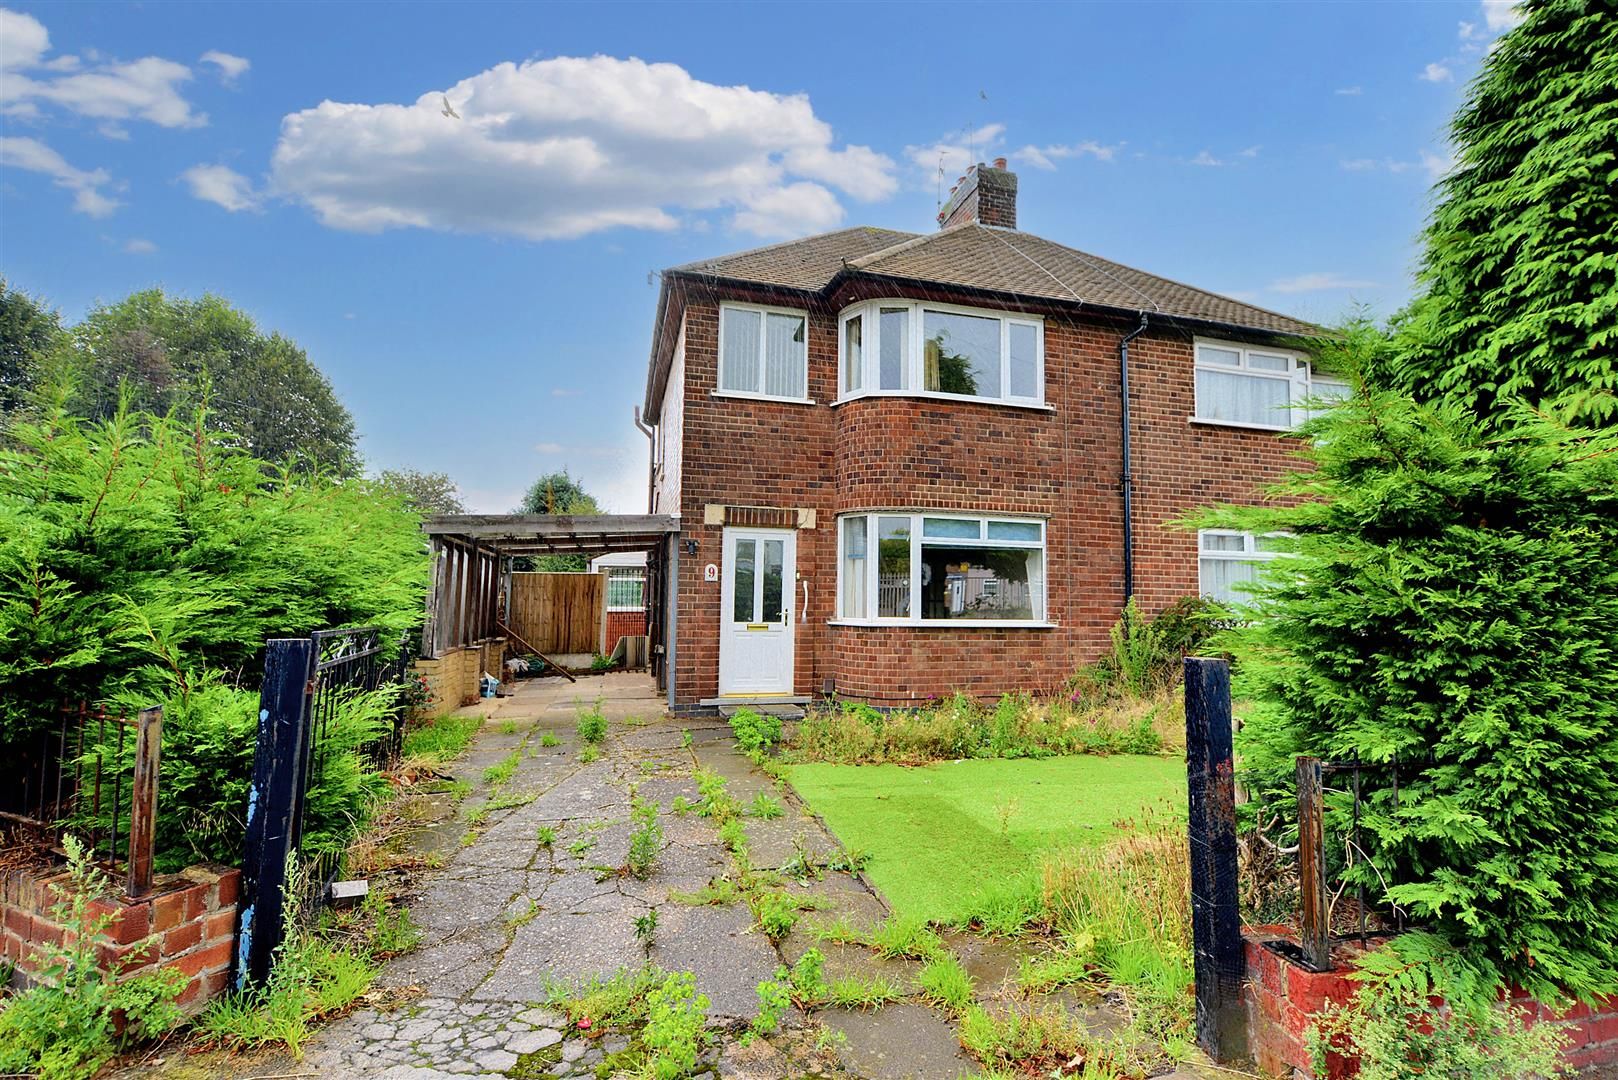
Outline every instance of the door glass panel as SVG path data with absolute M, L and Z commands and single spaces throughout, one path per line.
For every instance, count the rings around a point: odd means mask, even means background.
M 733 618 L 735 622 L 749 623 L 758 621 L 755 616 L 755 574 L 756 540 L 739 538 L 736 542 L 733 575 L 734 590 L 733 607 Z
M 910 546 L 910 517 L 883 517 L 878 519 L 878 616 L 898 618 L 910 616 L 911 571 Z
M 760 571 L 762 575 L 762 601 L 759 621 L 782 622 L 783 598 L 783 554 L 784 542 L 779 540 L 765 540 L 762 544 L 762 555 Z

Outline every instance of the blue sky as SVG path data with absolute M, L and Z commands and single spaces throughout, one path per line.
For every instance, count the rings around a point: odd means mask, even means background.
M 1358 303 L 1389 312 L 1404 300 L 1432 183 L 1449 162 L 1443 131 L 1490 41 L 1516 17 L 1508 2 L 685 5 L 10 3 L 0 9 L 0 274 L 76 319 L 93 305 L 154 284 L 188 296 L 215 291 L 305 347 L 355 415 L 369 465 L 450 472 L 475 511 L 509 511 L 532 476 L 565 465 L 615 511 L 644 510 L 645 442 L 630 420 L 643 388 L 658 268 L 795 235 L 860 223 L 924 232 L 933 225 L 941 155 L 949 183 L 968 160 L 1008 155 L 1021 180 L 1019 223 L 1028 230 L 1120 262 L 1309 318 L 1333 320 Z

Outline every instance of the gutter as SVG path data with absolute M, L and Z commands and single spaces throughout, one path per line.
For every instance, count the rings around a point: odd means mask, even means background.
M 1134 595 L 1133 510 L 1133 478 L 1131 440 L 1131 409 L 1129 393 L 1129 346 L 1132 340 L 1144 332 L 1149 325 L 1146 311 L 1140 311 L 1140 325 L 1121 338 L 1119 345 L 1122 447 L 1122 476 L 1121 480 L 1123 519 L 1123 601 L 1126 609 Z
M 656 436 L 652 428 L 647 425 L 642 419 L 641 408 L 637 404 L 634 408 L 633 418 L 635 426 L 649 439 L 648 485 L 648 499 L 647 510 L 648 514 L 655 514 L 656 469 L 655 458 Z

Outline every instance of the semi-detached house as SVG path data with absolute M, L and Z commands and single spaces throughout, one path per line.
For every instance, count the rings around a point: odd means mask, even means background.
M 1306 348 L 1317 326 L 1080 252 L 1016 229 L 1017 180 L 1002 160 L 973 168 L 952 193 L 935 232 L 918 234 L 861 226 L 684 265 L 662 274 L 644 407 L 652 432 L 652 512 L 679 518 L 668 669 L 676 709 L 830 694 L 888 707 L 962 689 L 982 697 L 1017 688 L 1047 689 L 1102 652 L 1128 595 L 1151 613 L 1190 593 L 1225 596 L 1268 555 L 1262 536 L 1172 529 L 1168 523 L 1200 505 L 1260 500 L 1262 488 L 1295 464 L 1280 433 L 1303 419 L 1304 404 L 1345 390 L 1313 369 Z

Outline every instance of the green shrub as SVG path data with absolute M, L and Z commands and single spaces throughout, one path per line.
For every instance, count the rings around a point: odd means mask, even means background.
M 739 748 L 746 754 L 763 753 L 781 740 L 783 726 L 781 718 L 767 713 L 761 713 L 749 708 L 741 708 L 729 720 Z
M 115 983 L 97 964 L 96 949 L 112 919 L 92 913 L 91 902 L 108 891 L 108 880 L 92 863 L 88 852 L 71 834 L 63 841 L 68 855 L 68 881 L 62 900 L 52 908 L 53 918 L 73 929 L 71 945 L 40 944 L 35 951 L 42 983 L 11 998 L 0 1010 L 0 1074 L 36 1074 L 45 1080 L 80 1080 L 94 1075 L 123 1046 L 163 1034 L 178 1024 L 182 1014 L 174 1002 L 188 982 L 184 975 L 170 967 Z
M 798 921 L 798 905 L 791 897 L 779 892 L 764 892 L 755 894 L 749 899 L 760 927 L 772 942 L 778 942 L 787 936 Z
M 1461 1080 L 1542 1080 L 1572 1072 L 1560 1058 L 1569 1035 L 1551 1022 L 1528 1026 L 1532 1015 L 1505 995 L 1498 974 L 1491 966 L 1468 959 L 1435 934 L 1408 933 L 1362 956 L 1350 978 L 1360 983 L 1358 991 L 1347 1004 L 1329 1005 L 1308 1037 L 1317 1076 L 1327 1076 L 1327 1049 L 1357 1063 L 1361 1080 L 1400 1080 L 1415 1075 Z M 1434 1001 L 1442 999 L 1444 1008 L 1434 1008 Z
M 790 978 L 788 970 L 784 965 L 777 968 L 773 978 L 760 982 L 756 989 L 759 1005 L 758 1012 L 749 1028 L 754 1035 L 768 1035 L 779 1029 L 781 1020 L 792 1003 L 789 985 Z
M 577 732 L 582 741 L 589 746 L 595 746 L 603 741 L 607 732 L 608 724 L 601 707 L 601 701 L 597 700 L 589 709 L 579 709 L 577 717 Z
M 700 1054 L 706 1043 L 705 1025 L 709 999 L 696 991 L 694 975 L 687 972 L 671 974 L 647 993 L 647 1020 L 640 1039 L 648 1051 L 647 1068 L 654 1080 L 680 1080 L 694 1072 Z
M 1488 428 L 1451 406 L 1417 406 L 1390 394 L 1358 397 L 1305 427 L 1316 470 L 1283 486 L 1306 501 L 1290 508 L 1221 511 L 1204 519 L 1260 533 L 1290 532 L 1291 558 L 1255 595 L 1256 622 L 1235 636 L 1245 688 L 1259 703 L 1238 738 L 1250 785 L 1271 814 L 1295 808 L 1294 754 L 1382 763 L 1402 758 L 1397 792 L 1378 772 L 1363 773 L 1362 835 L 1369 854 L 1350 873 L 1374 901 L 1388 900 L 1537 993 L 1603 994 L 1618 986 L 1618 689 L 1618 431 L 1569 427 L 1553 412 L 1517 414 L 1514 423 Z M 1332 801 L 1328 831 L 1346 831 L 1346 808 Z
M 596 652 L 592 657 L 590 667 L 591 673 L 601 673 L 610 670 L 616 666 L 615 661 L 610 657 Z
M 654 801 L 637 801 L 632 809 L 631 815 L 635 826 L 631 834 L 626 863 L 626 869 L 632 876 L 643 879 L 649 876 L 660 853 L 663 836 L 663 831 L 658 819 L 659 805 Z

